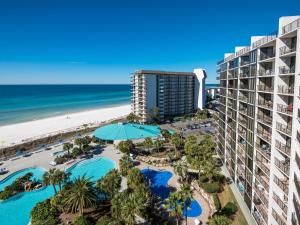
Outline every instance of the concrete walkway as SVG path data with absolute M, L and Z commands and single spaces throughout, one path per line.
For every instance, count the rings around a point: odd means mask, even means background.
M 229 185 L 236 199 L 238 204 L 241 209 L 244 216 L 245 216 L 246 220 L 249 225 L 253 225 L 257 224 L 254 218 L 253 218 L 249 209 L 241 195 L 235 183 L 233 181 L 232 184 Z M 225 166 L 224 164 L 222 167 L 222 171 L 226 177 L 230 177 L 230 175 L 228 171 Z

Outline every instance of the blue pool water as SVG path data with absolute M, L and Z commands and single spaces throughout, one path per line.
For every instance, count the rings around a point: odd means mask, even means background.
M 0 202 L 0 225 L 27 225 L 30 219 L 30 211 L 37 203 L 42 201 L 54 195 L 54 191 L 52 186 L 48 186 L 41 189 L 34 191 L 19 194 L 5 201 Z M 86 177 L 90 177 L 92 181 L 95 181 L 103 176 L 107 173 L 112 169 L 116 167 L 114 162 L 108 158 L 97 158 L 95 159 L 85 160 L 76 164 L 67 170 L 71 173 L 71 180 L 79 176 L 86 175 Z M 42 168 L 30 168 L 25 170 L 20 171 L 13 174 L 6 179 L 0 182 L 2 188 L 12 183 L 16 178 L 21 176 L 29 172 L 33 172 L 35 179 L 41 179 L 44 172 Z
M 152 193 L 161 198 L 164 199 L 168 198 L 170 194 L 170 190 L 167 186 L 168 180 L 172 177 L 172 173 L 168 171 L 160 171 L 149 169 L 143 169 L 141 171 L 144 176 L 146 181 L 150 183 L 150 186 Z M 186 215 L 189 217 L 197 217 L 201 215 L 202 213 L 202 209 L 199 203 L 195 200 L 193 200 L 187 210 L 184 210 L 184 216 Z

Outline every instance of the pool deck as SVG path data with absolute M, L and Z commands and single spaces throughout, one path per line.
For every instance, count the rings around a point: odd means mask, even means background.
M 76 160 L 72 163 L 68 164 L 64 164 L 53 166 L 50 165 L 49 162 L 54 160 L 52 153 L 59 151 L 62 151 L 62 145 L 56 145 L 51 147 L 53 148 L 47 151 L 43 151 L 35 153 L 28 157 L 21 157 L 13 161 L 9 160 L 3 162 L 3 165 L 1 165 L 1 168 L 5 167 L 10 171 L 4 175 L 0 175 L 0 181 L 4 179 L 8 176 L 15 172 L 26 168 L 33 167 L 41 167 L 47 170 L 53 168 L 57 168 L 63 170 L 67 169 L 73 165 L 81 159 Z M 198 217 L 188 217 L 188 225 L 195 225 L 194 221 L 196 218 L 202 222 L 202 224 L 206 224 L 210 213 L 209 205 L 203 197 L 196 191 L 194 191 L 194 199 L 200 203 L 202 210 L 202 214 Z M 141 162 L 137 167 L 141 169 L 148 168 L 156 170 L 166 170 L 171 171 L 173 175 L 169 181 L 168 185 L 177 189 L 180 188 L 180 184 L 177 181 L 177 176 L 171 166 L 161 167 L 157 167 Z M 107 157 L 113 160 L 116 164 L 118 168 L 119 159 L 122 157 L 122 153 L 119 152 L 114 145 L 109 145 L 104 148 L 99 157 Z M 126 182 L 122 182 L 122 186 L 126 186 Z

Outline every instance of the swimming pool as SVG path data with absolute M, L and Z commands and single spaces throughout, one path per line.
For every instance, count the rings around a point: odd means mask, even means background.
M 150 169 L 146 168 L 148 169 L 142 169 L 141 171 L 145 178 L 146 182 L 149 182 L 152 194 L 153 193 L 160 198 L 164 199 L 168 198 L 170 194 L 170 191 L 167 185 L 168 182 L 172 176 L 172 172 L 164 170 L 160 171 Z M 202 213 L 202 209 L 200 205 L 196 200 L 192 200 L 191 204 L 190 205 L 187 209 L 188 210 L 183 209 L 183 216 L 187 215 L 189 217 L 197 217 L 201 215 Z
M 41 189 L 28 192 L 21 193 L 5 201 L 0 202 L 0 225 L 28 225 L 30 218 L 30 211 L 37 203 L 42 201 L 54 195 L 53 186 L 48 186 Z M 88 176 L 93 181 L 95 181 L 103 176 L 107 173 L 112 169 L 116 167 L 115 162 L 108 158 L 103 157 L 101 158 L 96 158 L 82 161 L 72 166 L 68 170 L 71 174 L 71 179 L 81 176 L 85 174 L 87 178 Z M 34 173 L 33 178 L 40 180 L 42 179 L 42 176 L 45 171 L 41 168 L 37 167 L 35 168 L 30 168 L 16 172 L 0 182 L 0 188 L 4 188 L 6 186 L 10 184 L 17 178 L 29 172 Z

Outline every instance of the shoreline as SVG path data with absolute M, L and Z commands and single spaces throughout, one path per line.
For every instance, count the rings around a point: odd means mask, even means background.
M 5 148 L 5 147 L 22 143 L 30 139 L 36 139 L 36 138 L 53 134 L 61 133 L 76 129 L 77 128 L 86 124 L 89 125 L 94 125 L 103 123 L 103 122 L 123 117 L 130 113 L 130 103 L 125 105 L 117 106 L 105 108 L 102 108 L 79 112 L 66 114 L 58 116 L 18 123 L 8 125 L 0 126 L 0 148 Z

